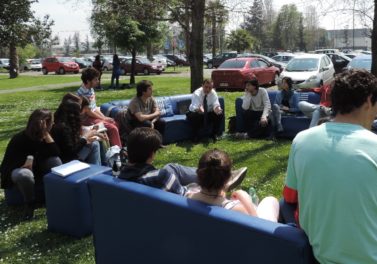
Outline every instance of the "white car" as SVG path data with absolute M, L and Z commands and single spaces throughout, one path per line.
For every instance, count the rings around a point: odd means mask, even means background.
M 10 64 L 10 60 L 6 58 L 0 58 L 0 68 L 4 68 L 8 70 L 9 70 Z
M 335 74 L 334 66 L 329 57 L 325 54 L 302 54 L 304 55 L 299 55 L 291 60 L 287 65 L 285 69 L 281 72 L 278 83 L 280 87 L 282 78 L 286 77 L 290 77 L 293 82 L 293 89 L 308 88 L 319 87 L 323 85 L 328 84 L 332 82 L 334 78 L 334 72 Z

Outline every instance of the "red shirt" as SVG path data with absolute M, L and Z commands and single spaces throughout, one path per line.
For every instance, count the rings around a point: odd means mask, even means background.
M 331 97 L 332 86 L 330 85 L 325 85 L 321 88 L 322 87 L 314 88 L 307 89 L 312 91 L 318 93 L 321 95 L 320 101 L 320 105 L 327 107 L 331 107 L 332 106 Z

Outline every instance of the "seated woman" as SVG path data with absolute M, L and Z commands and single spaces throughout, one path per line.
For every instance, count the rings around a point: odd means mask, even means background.
M 64 96 L 62 101 L 55 113 L 55 123 L 51 131 L 52 136 L 55 140 L 61 152 L 60 157 L 64 163 L 77 159 L 92 164 L 101 165 L 100 147 L 98 139 L 103 136 L 95 130 L 89 130 L 86 134 L 82 134 L 81 115 L 81 97 L 71 94 L 68 95 Z
M 38 109 L 33 112 L 29 118 L 26 128 L 12 137 L 6 149 L 2 163 L 0 167 L 1 181 L 1 188 L 6 189 L 11 188 L 15 185 L 20 191 L 23 197 L 25 204 L 25 208 L 24 215 L 25 219 L 32 219 L 34 212 L 34 185 L 39 184 L 43 184 L 43 175 L 49 172 L 51 168 L 56 166 L 61 165 L 61 161 L 58 157 L 60 153 L 58 147 L 51 136 L 50 132 L 53 122 L 53 115 L 49 110 L 43 109 Z
M 272 117 L 271 121 L 272 121 L 273 132 L 274 136 L 275 134 L 283 131 L 284 129 L 281 123 L 281 115 L 291 114 L 295 114 L 299 112 L 298 105 L 298 96 L 294 96 L 295 92 L 292 90 L 292 86 L 293 82 L 291 78 L 285 76 L 282 80 L 282 90 L 277 93 L 274 102 L 272 106 Z
M 277 222 L 279 214 L 279 203 L 277 199 L 273 197 L 266 197 L 257 205 L 252 203 L 251 197 L 244 191 L 238 190 L 232 193 L 230 199 L 226 198 L 226 184 L 231 176 L 232 161 L 226 152 L 216 149 L 207 151 L 203 154 L 199 161 L 197 172 L 199 185 L 201 188 L 196 191 L 188 191 L 187 197 L 206 203 L 223 207 L 223 208 L 241 212 L 249 215 L 258 217 Z

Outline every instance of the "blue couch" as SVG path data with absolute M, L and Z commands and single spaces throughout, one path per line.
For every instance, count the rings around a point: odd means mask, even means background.
M 163 143 L 168 144 L 185 140 L 192 139 L 192 130 L 190 125 L 186 118 L 185 114 L 191 101 L 191 94 L 186 94 L 184 95 L 179 95 L 164 97 L 155 97 L 159 102 L 159 108 L 163 111 L 162 119 L 166 121 L 165 132 L 163 136 Z M 116 100 L 108 103 L 103 104 L 100 108 L 102 113 L 107 116 L 114 118 L 118 112 L 128 106 L 130 100 Z M 202 135 L 210 135 L 210 128 L 208 127 L 198 132 Z M 222 97 L 219 97 L 219 101 L 223 110 L 225 111 L 224 100 Z M 221 127 L 221 134 L 225 128 L 225 117 Z M 162 109 L 165 107 L 167 109 Z
M 288 225 L 275 223 L 218 207 L 209 205 L 157 189 L 131 182 L 124 181 L 116 178 L 98 175 L 90 178 L 88 182 L 93 212 L 93 235 L 95 250 L 96 264 L 109 263 L 115 264 L 120 263 L 173 263 L 188 264 L 197 263 L 201 264 L 216 263 L 220 264 L 239 263 L 314 263 L 312 252 L 306 236 L 303 231 Z
M 299 113 L 298 115 L 292 115 L 282 116 L 282 124 L 284 128 L 284 132 L 278 136 L 288 138 L 294 138 L 299 132 L 308 128 L 310 124 L 311 119 L 303 115 L 303 113 Z M 237 98 L 235 103 L 236 113 L 236 128 L 237 132 L 245 132 L 245 126 L 244 121 L 242 117 L 242 111 L 243 113 L 242 105 L 243 97 Z M 320 100 L 320 96 L 316 93 L 312 92 L 300 92 L 294 95 L 299 97 L 299 101 L 306 101 L 315 104 L 319 104 Z M 275 100 L 276 95 L 278 91 L 268 91 L 268 93 L 271 104 L 273 104 Z

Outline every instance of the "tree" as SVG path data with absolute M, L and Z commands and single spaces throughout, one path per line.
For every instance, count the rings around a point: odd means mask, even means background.
M 230 49 L 235 50 L 239 53 L 243 52 L 244 51 L 253 47 L 254 40 L 250 34 L 249 32 L 244 29 L 237 29 L 239 30 L 232 31 L 229 36 L 227 40 L 229 50 Z
M 274 41 L 275 47 L 279 49 L 290 50 L 295 50 L 297 46 L 297 41 L 299 37 L 300 20 L 301 14 L 297 9 L 296 5 L 292 4 L 282 6 L 275 23 L 274 32 Z
M 246 30 L 254 37 L 255 41 L 254 45 L 257 51 L 260 51 L 263 43 L 263 34 L 264 23 L 263 10 L 263 4 L 262 0 L 254 0 L 253 4 L 250 9 L 249 14 L 250 12 L 250 15 L 246 17 L 246 21 L 245 22 L 241 27 Z
M 298 43 L 300 51 L 306 51 L 306 45 L 304 37 L 304 28 L 303 21 L 303 17 L 301 14 L 300 18 L 299 31 L 299 45 Z
M 88 53 L 90 50 L 90 46 L 89 37 L 87 34 L 86 37 L 85 41 L 81 43 L 82 46 L 85 53 Z
M 70 54 L 70 49 L 72 42 L 71 36 L 68 36 L 70 37 L 64 39 L 64 45 L 63 43 L 65 54 L 65 56 L 69 56 Z
M 80 36 L 79 32 L 75 32 L 72 39 L 73 44 L 75 49 L 74 52 L 76 57 L 79 57 L 80 55 Z
M 7 1 L 0 1 L 0 43 L 4 46 L 9 48 L 10 60 L 10 78 L 17 78 L 19 67 L 17 51 L 17 46 L 22 47 L 33 41 L 33 36 L 36 37 L 35 31 L 38 27 L 36 24 L 38 20 L 34 18 L 33 12 L 31 10 L 31 4 L 37 1 L 35 0 L 11 0 Z M 51 26 L 53 22 L 52 21 L 46 24 L 45 27 Z M 43 27 L 43 22 L 40 22 L 39 26 Z

